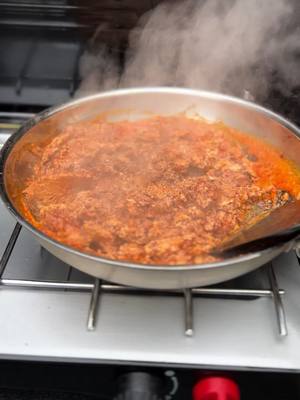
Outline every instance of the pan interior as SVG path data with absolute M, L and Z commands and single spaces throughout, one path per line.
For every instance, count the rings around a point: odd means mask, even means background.
M 30 223 L 29 216 L 25 214 L 21 195 L 34 174 L 34 169 L 42 151 L 54 138 L 59 136 L 66 126 L 75 122 L 91 122 L 100 116 L 112 121 L 118 121 L 126 119 L 134 121 L 159 114 L 168 116 L 182 111 L 188 116 L 194 118 L 200 116 L 212 121 L 221 120 L 235 128 L 256 136 L 281 149 L 283 156 L 288 158 L 300 165 L 299 138 L 287 127 L 275 119 L 251 105 L 218 95 L 214 96 L 191 92 L 162 91 L 124 91 L 116 95 L 95 96 L 53 111 L 38 118 L 37 123 L 28 129 L 24 128 L 9 154 L 5 163 L 5 188 L 11 202 L 20 215 Z

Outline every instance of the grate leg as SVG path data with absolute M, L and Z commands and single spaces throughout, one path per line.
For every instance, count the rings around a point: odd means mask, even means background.
M 101 283 L 99 279 L 95 279 L 94 285 L 92 290 L 90 304 L 88 314 L 87 327 L 88 331 L 92 331 L 95 330 L 96 323 L 96 319 L 99 302 L 100 288 L 101 290 Z
M 21 226 L 19 223 L 16 223 L 15 227 L 10 238 L 3 254 L 0 261 L 0 278 L 1 278 L 3 274 L 9 260 L 11 254 L 14 248 L 15 244 L 17 240 L 22 227 Z
M 277 320 L 278 324 L 279 332 L 280 336 L 287 336 L 288 334 L 286 320 L 285 313 L 279 289 L 278 284 L 274 270 L 272 265 L 270 264 L 269 268 L 268 269 L 268 274 L 272 292 L 272 295 L 274 303 Z
M 194 333 L 193 328 L 193 305 L 192 290 L 190 289 L 185 289 L 184 291 L 184 295 L 185 315 L 185 335 L 191 337 L 189 336 L 193 336 Z

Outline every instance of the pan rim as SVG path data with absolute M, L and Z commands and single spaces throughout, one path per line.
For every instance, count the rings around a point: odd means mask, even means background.
M 215 92 L 192 89 L 172 87 L 136 87 L 138 88 L 119 89 L 97 93 L 56 106 L 47 109 L 43 111 L 27 121 L 15 132 L 10 137 L 5 143 L 0 152 L 0 197 L 6 207 L 16 220 L 20 224 L 39 238 L 47 241 L 58 248 L 74 255 L 82 257 L 91 261 L 129 269 L 155 271 L 184 271 L 214 269 L 220 268 L 256 259 L 268 254 L 272 252 L 276 249 L 285 248 L 286 244 L 271 247 L 259 252 L 251 253 L 226 259 L 221 261 L 209 263 L 197 264 L 164 265 L 160 264 L 141 264 L 127 261 L 115 260 L 103 257 L 95 256 L 78 250 L 72 247 L 55 240 L 36 228 L 25 219 L 17 210 L 9 198 L 5 188 L 4 180 L 5 168 L 5 163 L 15 143 L 29 131 L 34 126 L 41 121 L 47 119 L 53 115 L 76 106 L 96 99 L 107 98 L 139 94 L 155 93 L 160 94 L 171 94 L 178 95 L 182 94 L 234 103 L 238 104 L 246 108 L 255 110 L 261 114 L 265 115 L 279 123 L 288 129 L 300 139 L 300 129 L 294 124 L 285 118 L 270 110 L 253 102 L 247 101 L 240 98 Z

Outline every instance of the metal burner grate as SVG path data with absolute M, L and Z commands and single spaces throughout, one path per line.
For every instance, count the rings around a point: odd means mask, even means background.
M 158 290 L 142 289 L 114 284 L 95 279 L 94 283 L 76 283 L 65 281 L 30 280 L 24 279 L 4 279 L 2 277 L 14 248 L 22 228 L 20 224 L 17 223 L 10 237 L 5 250 L 0 261 L 0 286 L 4 287 L 23 288 L 33 288 L 47 290 L 56 290 L 87 291 L 91 293 L 87 322 L 87 329 L 92 332 L 96 327 L 97 312 L 101 301 L 101 293 L 105 292 L 126 294 L 126 295 L 143 293 L 141 294 L 152 295 L 158 294 L 160 295 L 183 296 L 184 302 L 185 318 L 185 335 L 189 336 L 193 336 L 194 332 L 193 325 L 193 298 L 196 296 L 202 296 L 239 298 L 247 298 L 268 297 L 273 300 L 278 326 L 280 336 L 287 336 L 287 327 L 284 309 L 282 301 L 282 297 L 286 292 L 279 288 L 274 270 L 271 263 L 266 268 L 270 285 L 270 289 L 240 289 L 234 288 L 230 289 L 209 287 L 207 288 L 196 288 L 180 290 Z

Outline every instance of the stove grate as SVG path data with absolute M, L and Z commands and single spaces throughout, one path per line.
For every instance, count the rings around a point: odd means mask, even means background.
M 231 298 L 256 298 L 267 297 L 273 300 L 278 327 L 279 336 L 287 336 L 287 327 L 285 313 L 282 300 L 285 291 L 279 288 L 277 280 L 272 264 L 270 262 L 266 267 L 270 288 L 268 289 L 247 289 L 229 288 L 201 287 L 179 290 L 159 290 L 143 289 L 119 285 L 95 279 L 93 283 L 77 283 L 66 281 L 31 280 L 25 279 L 6 279 L 2 277 L 19 236 L 22 226 L 17 223 L 9 239 L 6 247 L 0 261 L 0 287 L 27 288 L 33 288 L 43 290 L 59 290 L 82 291 L 90 292 L 91 295 L 87 321 L 87 329 L 91 331 L 95 330 L 97 321 L 98 309 L 101 302 L 101 294 L 105 292 L 123 294 L 134 294 L 183 296 L 184 304 L 185 335 L 189 336 L 193 336 L 194 332 L 193 325 L 193 299 L 197 296 L 203 296 Z

